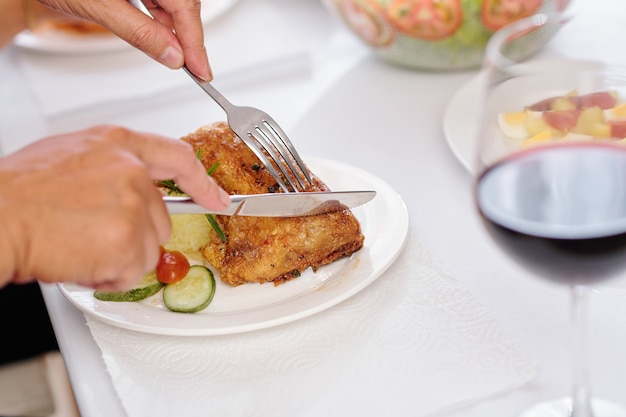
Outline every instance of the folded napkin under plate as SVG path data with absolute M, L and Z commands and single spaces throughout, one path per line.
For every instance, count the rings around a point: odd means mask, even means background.
M 89 54 L 62 54 L 20 50 L 18 56 L 18 62 L 38 101 L 44 116 L 51 117 L 106 103 L 149 97 L 184 86 L 195 87 L 186 74 L 166 68 L 139 51 L 129 47 L 120 51 Z M 205 43 L 216 80 L 222 83 L 230 77 L 237 80 L 261 74 L 281 73 L 294 67 L 299 68 L 307 64 L 311 37 L 305 35 L 308 26 L 299 26 L 299 22 L 287 20 L 281 11 L 260 1 L 242 1 L 226 14 L 210 22 L 205 29 Z M 307 13 L 307 7 L 303 7 L 303 13 Z
M 182 337 L 146 334 L 117 328 L 86 315 L 91 332 L 100 348 L 114 387 L 128 416 L 205 416 L 209 414 L 223 416 L 310 416 L 385 415 L 418 417 L 456 408 L 520 387 L 538 374 L 534 362 L 520 350 L 466 289 L 440 269 L 424 248 L 410 237 L 403 252 L 386 273 L 359 294 L 325 311 L 292 323 L 258 331 L 224 336 Z

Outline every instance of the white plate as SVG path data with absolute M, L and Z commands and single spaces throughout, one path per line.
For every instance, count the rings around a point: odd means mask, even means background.
M 94 53 L 111 52 L 125 49 L 131 47 L 126 42 L 113 35 L 73 36 L 60 33 L 52 35 L 41 36 L 28 31 L 24 31 L 15 37 L 14 42 L 17 46 L 30 50 L 41 52 L 72 54 L 85 54 Z M 202 0 L 201 19 L 205 25 L 228 11 L 238 0 Z
M 479 119 L 475 109 L 477 109 L 477 102 L 480 92 L 480 77 L 474 77 L 460 88 L 449 102 L 445 110 L 443 120 L 443 128 L 446 141 L 453 153 L 462 165 L 469 171 L 473 171 L 473 161 L 476 151 L 476 135 L 471 134 L 478 127 Z
M 394 262 L 404 245 L 408 231 L 408 213 L 404 201 L 386 182 L 365 171 L 339 162 L 308 157 L 307 162 L 311 169 L 334 190 L 371 189 L 377 191 L 376 197 L 366 204 L 352 210 L 360 221 L 365 238 L 364 247 L 351 256 L 320 268 L 314 273 L 309 269 L 298 278 L 278 286 L 271 284 L 248 284 L 236 287 L 227 286 L 216 276 L 217 287 L 213 302 L 204 310 L 195 314 L 173 313 L 163 305 L 161 292 L 141 302 L 120 303 L 99 301 L 93 297 L 93 290 L 72 284 L 58 284 L 60 290 L 70 302 L 86 314 L 115 326 L 137 331 L 156 334 L 188 336 L 232 334 L 270 327 L 297 320 L 327 309 L 354 295 L 376 280 Z

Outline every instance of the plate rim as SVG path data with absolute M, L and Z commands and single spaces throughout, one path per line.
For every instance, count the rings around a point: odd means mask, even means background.
M 405 202 L 392 186 L 373 174 L 351 165 L 335 160 L 313 157 L 306 160 L 314 172 L 317 166 L 344 174 L 349 173 L 361 181 L 366 181 L 377 193 L 377 197 L 368 204 L 380 204 L 379 208 L 386 208 L 391 202 L 395 211 L 393 218 L 397 225 L 392 229 L 387 229 L 386 224 L 382 230 L 386 233 L 394 232 L 395 236 L 388 236 L 372 244 L 366 233 L 364 246 L 360 251 L 345 259 L 346 264 L 339 273 L 355 265 L 352 276 L 358 271 L 358 267 L 366 260 L 375 265 L 366 278 L 350 284 L 337 293 L 333 292 L 333 279 L 323 282 L 316 287 L 275 304 L 252 309 L 260 317 L 257 321 L 249 320 L 250 312 L 183 315 L 194 327 L 181 327 L 169 325 L 147 325 L 129 322 L 122 314 L 101 313 L 95 310 L 98 305 L 112 305 L 92 297 L 93 290 L 68 283 L 58 283 L 57 287 L 66 299 L 84 314 L 119 328 L 152 334 L 178 336 L 213 336 L 242 333 L 273 327 L 302 319 L 326 310 L 355 295 L 378 279 L 396 260 L 405 246 L 409 236 L 409 215 Z M 294 299 L 311 298 L 311 292 L 315 301 L 320 296 L 322 302 L 282 315 L 275 314 L 282 306 L 291 304 Z M 380 246 L 390 247 L 384 259 L 371 259 L 370 249 L 376 249 Z M 141 303 L 130 303 L 124 307 L 134 307 L 140 311 L 157 311 Z M 211 327 L 206 323 L 221 316 L 227 325 Z M 241 322 L 228 325 L 228 321 L 234 318 Z M 173 315 L 182 313 L 162 312 Z M 79 288 L 72 291 L 72 287 Z
M 25 29 L 14 37 L 13 43 L 18 47 L 22 49 L 35 52 L 73 55 L 107 53 L 133 49 L 130 45 L 123 40 L 112 34 L 108 34 L 90 37 L 79 37 L 73 38 L 69 37 L 60 39 L 49 39 L 37 35 Z M 230 10 L 240 0 L 212 0 L 210 1 L 202 0 L 201 18 L 204 26 Z M 205 7 L 208 3 L 211 7 Z
M 480 74 L 473 76 L 459 88 L 448 102 L 445 108 L 442 121 L 445 141 L 455 157 L 467 171 L 471 173 L 474 171 L 472 162 L 476 151 L 476 136 L 467 132 L 475 130 L 478 126 L 478 116 L 475 112 L 471 110 L 477 108 L 474 104 L 478 99 L 480 92 L 479 90 L 481 81 Z

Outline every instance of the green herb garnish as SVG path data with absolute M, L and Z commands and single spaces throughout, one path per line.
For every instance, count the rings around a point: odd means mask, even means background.
M 205 216 L 209 222 L 209 223 L 213 229 L 218 235 L 221 241 L 225 243 L 228 240 L 224 232 L 221 228 L 213 214 L 206 214 Z M 219 162 L 215 162 L 207 171 L 208 176 L 212 175 L 219 166 Z
M 224 232 L 221 228 L 213 214 L 205 214 L 205 216 L 213 229 L 218 235 L 221 241 L 225 243 L 226 241 L 227 243 L 227 238 Z
M 184 194 L 184 193 L 177 185 L 173 180 L 169 179 L 165 180 L 157 181 L 157 186 L 161 187 L 166 189 L 168 194 L 174 194 L 172 193 L 180 194 Z
M 164 188 L 167 190 L 168 195 L 175 194 L 185 194 L 177 185 L 171 178 L 167 180 L 161 180 L 156 182 L 157 186 Z M 221 228 L 213 214 L 206 214 L 205 216 L 213 229 L 217 233 L 219 237 L 222 242 L 226 242 L 227 238 L 224 232 Z M 207 171 L 208 176 L 212 175 L 219 166 L 219 162 L 215 162 Z M 201 159 L 201 149 L 198 149 L 196 155 L 199 160 Z
M 219 166 L 220 165 L 219 162 L 216 162 L 207 170 L 207 174 L 210 175 L 212 175 Z

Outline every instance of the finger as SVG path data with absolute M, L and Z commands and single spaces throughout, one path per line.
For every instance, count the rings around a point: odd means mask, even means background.
M 158 6 L 170 14 L 176 35 L 183 49 L 185 60 L 185 64 L 190 71 L 200 78 L 207 81 L 212 81 L 213 75 L 208 60 L 204 43 L 204 32 L 201 17 L 201 0 L 189 0 L 185 1 L 173 0 L 158 0 Z M 145 0 L 147 1 L 154 2 L 154 0 Z
M 230 203 L 229 195 L 209 176 L 205 172 L 204 175 L 206 181 L 197 182 L 196 178 L 185 174 L 174 177 L 174 179 L 181 189 L 185 191 L 198 204 L 207 208 L 217 210 L 224 210 Z
M 104 8 L 98 22 L 123 39 L 152 58 L 166 66 L 173 69 L 181 68 L 185 63 L 183 47 L 170 27 L 161 21 L 165 20 L 162 14 L 159 21 L 148 16 L 125 1 L 120 3 L 115 7 Z
M 133 163 L 126 168 L 126 174 L 120 177 L 128 178 L 125 182 L 129 192 L 124 194 L 120 205 L 128 215 L 123 219 L 132 221 L 133 227 L 128 237 L 122 236 L 123 243 L 128 245 L 138 252 L 134 255 L 127 254 L 125 264 L 121 259 L 118 263 L 123 273 L 128 268 L 141 268 L 144 272 L 154 268 L 158 257 L 158 247 L 168 240 L 171 234 L 171 224 L 169 214 L 162 200 L 161 192 L 155 187 L 151 172 L 151 167 L 135 151 L 124 149 L 126 160 Z
M 117 137 L 121 144 L 135 154 L 147 167 L 153 179 L 173 179 L 177 184 L 181 188 L 199 204 L 209 209 L 222 210 L 229 204 L 229 195 L 206 173 L 206 169 L 198 159 L 190 145 L 182 140 L 175 140 L 152 134 L 142 134 L 126 131 L 127 135 L 122 135 Z
M 100 259 L 96 275 L 80 277 L 79 282 L 84 280 L 83 284 L 105 291 L 126 291 L 137 285 L 146 273 L 155 269 L 159 258 L 159 244 L 156 235 L 160 234 L 157 230 L 162 228 L 166 240 L 171 229 L 169 216 L 166 212 L 160 220 L 146 219 L 152 216 L 149 214 L 139 221 L 143 220 L 152 223 L 141 227 L 141 235 L 133 240 L 132 246 L 118 253 L 113 263 L 111 257 Z M 160 205 L 153 204 L 154 208 Z
M 145 266 L 147 270 L 156 263 L 156 252 L 152 253 L 154 249 L 168 240 L 171 234 L 171 224 L 168 212 L 165 206 L 162 202 L 162 195 L 156 187 L 149 187 L 146 191 L 151 194 L 148 199 L 152 203 L 148 205 L 149 218 L 152 223 L 152 226 L 151 230 L 154 230 L 154 236 L 146 236 L 146 253 L 154 255 L 153 257 L 147 256 Z
M 150 15 L 153 19 L 169 28 L 173 31 L 174 30 L 174 26 L 171 14 L 163 9 L 160 5 L 156 0 L 143 0 L 142 2 L 145 7 Z M 138 0 L 132 0 L 136 2 L 140 0 Z
M 214 179 L 207 174 L 206 169 L 198 159 L 190 145 L 182 141 L 174 141 L 181 149 L 179 153 L 166 156 L 165 160 L 159 159 L 158 164 L 159 169 L 151 171 L 155 179 L 173 179 L 177 185 L 197 203 L 210 209 L 221 210 L 225 208 L 230 202 L 228 193 L 218 186 Z

